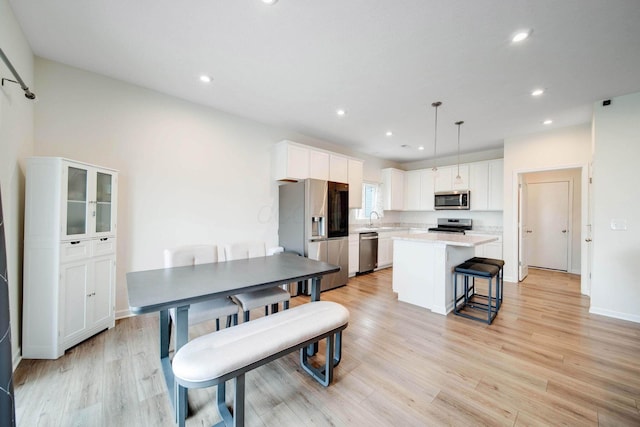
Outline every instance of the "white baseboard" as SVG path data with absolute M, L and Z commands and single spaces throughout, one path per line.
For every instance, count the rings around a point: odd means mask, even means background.
M 638 315 L 619 312 L 614 311 L 596 307 L 590 307 L 589 311 L 590 313 L 618 319 L 629 321 L 637 323 L 640 323 L 640 316 Z
M 116 312 L 115 315 L 115 319 L 117 320 L 135 316 L 129 311 L 131 310 L 125 309 L 127 310 L 121 310 Z
M 14 373 L 22 359 L 21 352 L 22 354 L 21 347 L 18 347 L 12 358 L 12 366 Z

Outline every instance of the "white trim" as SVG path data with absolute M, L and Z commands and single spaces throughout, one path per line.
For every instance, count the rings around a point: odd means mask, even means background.
M 591 306 L 588 313 L 600 315 L 613 318 L 629 321 L 637 323 L 640 323 L 640 316 L 636 315 L 633 315 L 605 309 L 595 307 Z
M 12 360 L 12 368 L 14 373 L 22 359 L 22 355 L 21 357 L 22 352 L 21 347 L 18 347 L 16 351 L 13 355 Z
M 589 163 L 568 163 L 570 164 L 558 165 L 551 167 L 516 169 L 512 169 L 512 192 L 511 196 L 512 210 L 512 217 L 510 226 L 514 233 L 515 238 L 519 240 L 518 221 L 518 214 L 519 210 L 518 201 L 518 179 L 519 175 L 534 172 L 553 171 L 567 169 L 581 169 L 581 215 L 583 226 L 588 217 L 588 205 Z M 587 276 L 588 272 L 588 262 L 584 262 L 586 257 L 584 255 L 587 250 L 585 240 L 588 236 L 586 231 L 587 227 L 581 227 L 581 293 L 584 295 L 590 295 L 590 289 Z M 512 247 L 512 255 L 516 254 L 512 259 L 519 260 L 519 248 L 517 244 Z M 505 281 L 513 281 L 514 278 L 505 276 Z M 516 279 L 514 283 L 520 283 Z M 516 267 L 516 275 L 518 274 Z
M 135 315 L 131 313 L 129 309 L 125 309 L 127 310 L 120 310 L 115 313 L 115 320 L 118 320 L 126 318 L 135 316 Z

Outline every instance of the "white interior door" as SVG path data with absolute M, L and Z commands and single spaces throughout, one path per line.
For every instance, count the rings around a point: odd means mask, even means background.
M 519 175 L 519 219 L 518 223 L 519 243 L 518 257 L 519 265 L 519 281 L 524 280 L 528 274 L 528 258 L 527 253 L 529 244 L 528 239 L 531 230 L 528 229 L 527 211 L 528 207 L 527 206 L 528 196 L 527 185 L 522 175 Z
M 527 255 L 530 266 L 567 271 L 568 261 L 569 219 L 569 181 L 560 182 L 528 183 L 527 213 L 528 227 L 531 232 L 528 238 L 529 242 Z

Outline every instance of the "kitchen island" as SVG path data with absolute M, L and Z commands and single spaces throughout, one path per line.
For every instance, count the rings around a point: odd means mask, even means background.
M 459 264 L 474 256 L 476 246 L 492 242 L 498 240 L 498 236 L 481 236 L 447 233 L 420 233 L 394 237 L 393 262 L 393 290 L 398 294 L 398 300 L 429 309 L 435 313 L 445 315 L 453 309 L 453 269 Z

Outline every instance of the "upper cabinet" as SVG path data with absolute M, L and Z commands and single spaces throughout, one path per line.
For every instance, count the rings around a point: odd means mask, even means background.
M 306 179 L 309 175 L 309 149 L 289 141 L 283 141 L 275 145 L 273 152 L 273 157 L 272 161 L 273 169 L 273 175 L 275 180 L 284 181 L 296 181 L 302 179 Z
M 116 175 L 114 171 L 62 160 L 62 192 L 61 239 L 68 240 L 96 237 L 111 236 L 115 235 L 115 206 L 114 191 L 116 187 Z
M 383 206 L 383 210 L 404 210 L 404 188 L 405 172 L 401 170 L 392 168 L 385 169 L 382 169 L 382 184 Z
M 329 181 L 344 183 L 349 183 L 349 171 L 348 173 L 349 160 L 347 157 L 335 154 L 329 154 Z
M 465 190 L 469 188 L 469 164 L 461 164 L 459 167 L 459 172 L 462 179 L 462 183 L 458 184 L 455 183 L 455 179 L 458 174 L 458 165 L 438 167 L 434 175 L 435 192 L 455 190 Z
M 308 178 L 329 181 L 329 154 L 326 152 L 309 149 L 309 169 Z
M 292 141 L 284 140 L 274 145 L 272 160 L 272 173 L 275 180 L 282 181 L 296 181 L 310 178 L 349 184 L 350 198 L 349 208 L 361 208 L 362 200 L 363 161 L 339 154 L 296 143 Z
M 470 190 L 471 210 L 482 211 L 499 211 L 503 209 L 503 159 L 497 159 L 459 165 L 459 172 L 462 179 L 462 184 L 455 184 L 455 179 L 458 173 L 458 165 L 437 167 L 437 171 L 429 169 L 406 171 L 391 168 L 382 170 L 384 210 L 434 211 L 434 193 L 442 191 L 463 190 Z
M 496 210 L 500 211 L 503 210 L 504 179 L 504 159 L 497 159 L 489 162 L 488 201 L 488 210 Z
M 419 211 L 434 210 L 434 172 L 430 169 L 425 169 L 421 170 L 416 170 L 405 172 L 404 210 Z
M 363 172 L 363 162 L 355 159 L 348 159 L 348 173 L 349 195 L 349 208 L 362 208 Z
M 470 164 L 470 184 L 469 188 L 471 196 L 471 210 L 483 211 L 492 210 L 498 211 L 503 209 L 503 159 L 496 160 L 477 162 Z

